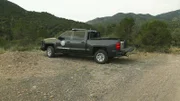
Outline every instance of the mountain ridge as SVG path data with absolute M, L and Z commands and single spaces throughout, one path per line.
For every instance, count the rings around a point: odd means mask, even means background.
M 169 12 L 164 13 L 157 15 L 153 16 L 155 15 L 147 14 L 143 14 L 139 13 L 141 14 L 131 13 L 118 13 L 111 16 L 99 17 L 92 20 L 87 21 L 86 23 L 93 25 L 100 24 L 114 24 L 118 23 L 123 19 L 126 17 L 130 17 L 134 18 L 138 23 L 140 20 L 145 21 L 151 19 L 166 20 L 173 20 L 175 18 L 180 19 L 180 9 L 178 10 L 177 10 Z

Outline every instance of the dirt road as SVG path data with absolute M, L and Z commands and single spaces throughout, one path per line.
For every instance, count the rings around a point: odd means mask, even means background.
M 7 52 L 3 54 L 0 54 L 0 101 L 180 101 L 180 55 L 167 54 L 147 53 L 139 53 L 131 55 L 129 58 L 125 57 L 117 59 L 113 59 L 109 64 L 100 65 L 95 63 L 91 58 L 87 58 L 67 56 L 61 56 L 54 58 L 47 58 L 44 53 L 40 52 Z

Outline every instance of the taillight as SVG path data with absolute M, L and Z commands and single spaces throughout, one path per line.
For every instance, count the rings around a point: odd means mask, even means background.
M 116 50 L 120 50 L 121 46 L 120 42 L 117 42 L 116 45 Z

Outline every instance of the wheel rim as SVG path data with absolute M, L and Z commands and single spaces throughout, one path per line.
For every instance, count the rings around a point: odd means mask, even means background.
M 96 58 L 98 61 L 99 62 L 103 62 L 105 59 L 105 55 L 102 53 L 98 53 L 96 56 Z
M 51 56 L 52 52 L 50 48 L 48 48 L 47 51 L 47 55 L 50 56 Z

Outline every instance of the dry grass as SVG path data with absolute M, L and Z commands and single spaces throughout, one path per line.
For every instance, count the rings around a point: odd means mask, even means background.
M 174 54 L 180 54 L 180 48 L 178 47 L 171 47 L 170 52 Z
M 0 48 L 0 54 L 2 54 L 6 52 L 4 48 Z

